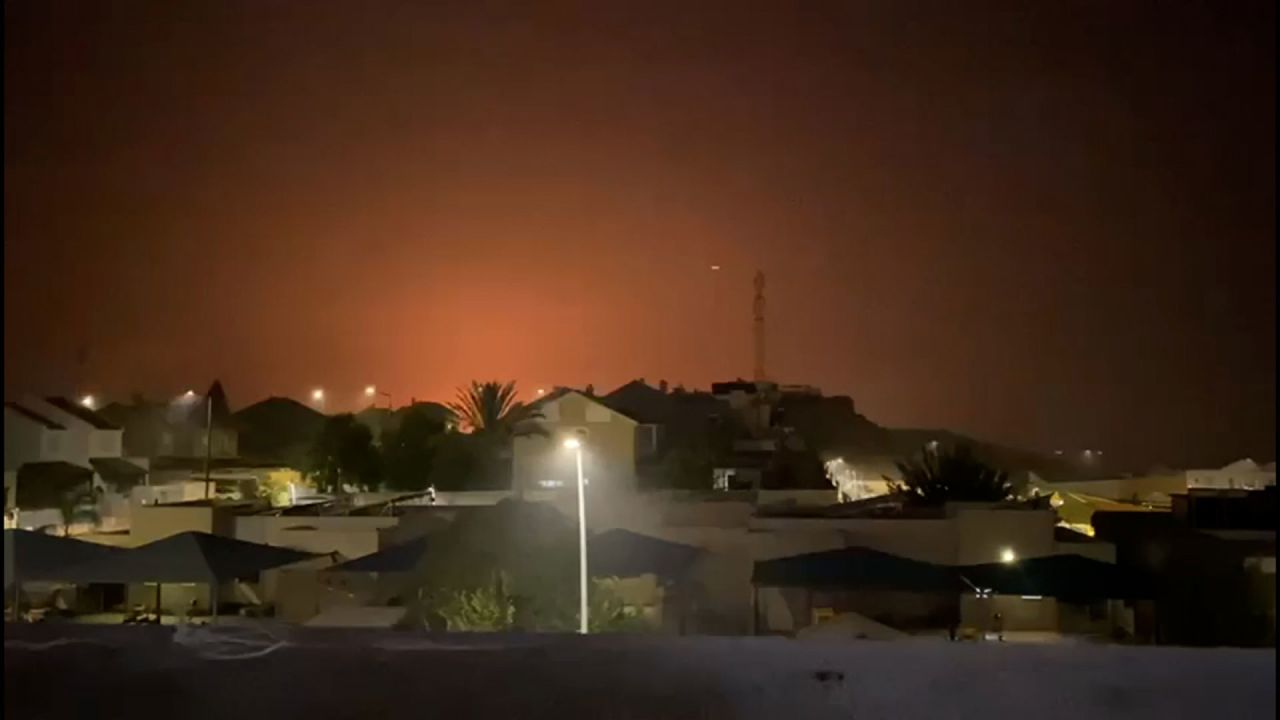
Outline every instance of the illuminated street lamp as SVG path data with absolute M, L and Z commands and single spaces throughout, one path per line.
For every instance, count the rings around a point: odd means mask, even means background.
M 574 451 L 576 464 L 579 536 L 580 566 L 580 634 L 588 634 L 588 577 L 585 520 L 585 485 L 583 469 L 583 450 L 581 441 L 575 437 L 569 437 L 564 442 L 564 447 Z

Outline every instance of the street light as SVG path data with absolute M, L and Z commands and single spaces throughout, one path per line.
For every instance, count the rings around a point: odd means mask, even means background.
M 585 484 L 583 470 L 583 451 L 581 441 L 575 437 L 569 437 L 563 443 L 565 448 L 574 451 L 576 461 L 578 518 L 579 530 L 580 578 L 580 634 L 588 634 L 588 579 L 585 516 Z

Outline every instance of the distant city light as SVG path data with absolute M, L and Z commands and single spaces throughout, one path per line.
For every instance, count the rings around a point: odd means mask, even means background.
M 366 397 L 374 397 L 377 391 L 375 385 L 369 385 L 364 388 L 364 393 Z
M 96 404 L 96 400 L 94 396 L 90 394 L 82 396 L 80 403 L 83 407 L 90 409 L 94 409 Z
M 311 396 L 312 400 L 318 402 L 324 400 L 324 390 L 320 388 L 317 388 L 312 391 Z
M 1017 556 L 1014 549 L 1005 547 L 1000 554 L 1000 560 L 1002 563 L 1009 564 L 1016 562 Z

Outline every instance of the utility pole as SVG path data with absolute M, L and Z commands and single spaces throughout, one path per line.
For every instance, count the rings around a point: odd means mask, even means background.
M 758 270 L 754 276 L 753 323 L 754 365 L 754 380 L 758 382 L 766 381 L 765 358 L 765 276 L 763 272 Z
M 205 458 L 204 459 L 204 472 L 205 494 L 206 499 L 211 498 L 211 477 L 212 429 L 212 418 L 213 414 L 212 397 L 212 393 L 209 393 L 206 398 Z

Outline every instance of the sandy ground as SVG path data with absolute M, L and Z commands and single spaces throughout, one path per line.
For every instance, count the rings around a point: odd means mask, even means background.
M 163 627 L 5 626 L 5 717 L 40 718 L 354 718 L 796 718 L 1071 718 L 1275 718 L 1275 651 L 1062 646 L 949 644 L 930 641 L 802 643 L 780 638 L 694 638 L 442 635 L 275 627 L 179 631 Z

